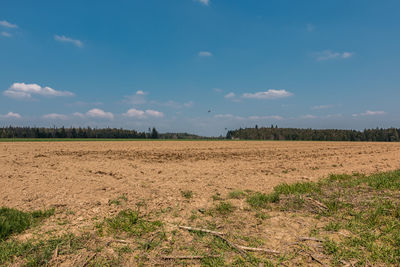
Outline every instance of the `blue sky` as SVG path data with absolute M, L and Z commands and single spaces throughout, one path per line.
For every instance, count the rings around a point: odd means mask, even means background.
M 161 131 L 183 131 L 206 135 L 226 134 L 226 129 L 276 124 L 282 127 L 300 127 L 357 129 L 381 127 L 400 127 L 400 52 L 400 0 L 309 0 L 305 1 L 291 0 L 174 0 L 58 1 L 2 0 L 0 6 L 0 125 L 39 126 L 69 126 L 116 127 L 144 130 L 154 126 Z

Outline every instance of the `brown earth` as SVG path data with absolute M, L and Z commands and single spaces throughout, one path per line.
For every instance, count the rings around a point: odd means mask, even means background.
M 400 143 L 302 142 L 240 141 L 134 141 L 131 142 L 42 142 L 0 143 L 0 205 L 25 210 L 35 210 L 53 207 L 64 212 L 58 212 L 55 217 L 43 227 L 47 231 L 81 233 L 93 229 L 94 221 L 111 216 L 123 208 L 134 208 L 139 203 L 145 203 L 144 212 L 148 214 L 166 210 L 159 219 L 165 223 L 180 224 L 190 224 L 189 218 L 195 210 L 210 209 L 213 205 L 212 196 L 219 195 L 224 197 L 234 189 L 268 192 L 275 186 L 283 182 L 314 181 L 331 173 L 369 173 L 400 169 Z M 307 222 L 280 214 L 276 217 L 272 216 L 268 223 L 259 229 L 255 226 L 245 227 L 242 221 L 230 225 L 238 228 L 223 230 L 241 231 L 245 234 L 251 235 L 255 233 L 266 235 L 271 248 L 278 249 L 293 236 L 303 233 L 304 225 L 314 223 L 311 219 Z M 124 195 L 128 200 L 123 207 L 112 205 L 108 202 Z M 193 191 L 193 197 L 190 201 L 183 196 L 182 191 Z M 243 201 L 231 200 L 240 210 L 245 209 Z M 287 224 L 286 230 L 281 229 Z

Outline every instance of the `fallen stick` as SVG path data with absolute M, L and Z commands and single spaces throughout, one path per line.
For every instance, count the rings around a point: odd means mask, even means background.
M 279 251 L 267 249 L 261 248 L 249 247 L 238 245 L 238 247 L 244 250 L 249 251 L 264 252 L 274 254 L 282 254 Z
M 270 253 L 276 254 L 280 254 L 280 252 L 274 250 L 270 250 L 261 248 L 257 248 L 249 247 L 238 245 L 230 241 L 224 237 L 223 238 L 223 233 L 219 232 L 212 231 L 207 229 L 188 227 L 189 226 L 178 226 L 179 228 L 188 230 L 193 231 L 198 231 L 212 234 L 218 237 L 224 241 L 230 246 L 235 249 L 241 254 L 246 257 L 247 257 L 247 255 L 246 251 L 256 251 Z
M 55 250 L 53 254 L 53 259 L 57 258 L 58 257 L 58 253 L 59 249 L 58 245 L 57 245 Z
M 186 226 L 178 226 L 179 228 L 192 231 L 196 231 L 208 233 L 216 235 L 224 235 L 224 233 L 220 232 L 218 232 L 206 229 L 190 227 Z
M 314 199 L 309 197 L 306 197 L 306 199 L 310 201 L 315 203 L 319 208 L 323 210 L 327 210 L 328 209 L 327 206 L 317 200 Z
M 310 253 L 308 253 L 311 258 L 315 261 L 322 265 L 323 266 L 325 266 L 325 264 L 317 258 L 317 257 Z
M 246 251 L 242 248 L 241 247 L 241 246 L 235 244 L 223 237 L 223 236 L 217 234 L 215 235 L 224 241 L 230 246 L 235 249 L 241 254 L 245 257 L 247 257 L 247 255 Z
M 231 242 L 222 236 L 225 234 L 221 232 L 218 232 L 206 229 L 190 227 L 186 226 L 178 226 L 179 228 L 191 231 L 198 231 L 212 234 L 218 237 L 224 241 L 233 248 L 237 250 L 238 252 L 244 256 L 247 256 L 247 253 L 237 245 Z
M 93 258 L 98 254 L 96 253 L 93 254 L 87 259 L 86 260 L 82 266 L 84 267 L 88 265 Z

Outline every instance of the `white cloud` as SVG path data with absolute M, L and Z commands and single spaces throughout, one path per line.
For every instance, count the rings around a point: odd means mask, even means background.
M 14 83 L 10 88 L 3 92 L 4 95 L 14 98 L 31 98 L 33 94 L 34 95 L 51 96 L 73 96 L 75 95 L 71 92 L 65 91 L 58 91 L 46 86 L 47 87 L 41 87 L 40 85 L 36 84 Z
M 123 116 L 127 117 L 134 118 L 144 119 L 149 117 L 158 118 L 164 117 L 164 115 L 162 112 L 154 110 L 148 110 L 142 111 L 144 110 L 138 110 L 134 108 L 130 108 L 126 113 L 123 113 Z
M 19 27 L 15 24 L 13 24 L 4 20 L 2 21 L 0 21 L 0 25 L 7 28 L 17 28 Z
M 42 116 L 42 118 L 46 119 L 57 120 L 66 120 L 68 117 L 66 115 L 54 113 L 50 113 L 52 114 L 47 114 Z
M 367 110 L 367 111 L 363 113 L 355 114 L 351 115 L 354 117 L 363 116 L 371 116 L 380 115 L 384 115 L 387 113 L 384 111 L 373 111 Z
M 141 110 L 139 110 L 132 108 L 133 109 L 129 109 L 126 113 L 123 113 L 123 116 L 129 117 L 144 118 L 145 112 Z
M 140 90 L 139 89 L 136 93 L 136 95 L 145 95 L 146 93 L 144 91 Z
M 70 38 L 63 35 L 59 36 L 61 35 L 54 35 L 54 39 L 57 41 L 61 42 L 70 43 L 78 47 L 83 47 L 83 43 L 79 40 Z
M 74 112 L 76 113 L 72 113 L 74 114 L 72 115 L 80 118 L 84 118 L 86 116 L 83 114 L 78 112 Z
M 198 56 L 203 57 L 210 57 L 214 55 L 210 52 L 208 51 L 207 51 L 200 51 L 198 54 Z
M 285 90 L 281 90 L 269 89 L 268 91 L 252 93 L 245 93 L 241 96 L 244 98 L 257 99 L 273 99 L 289 97 L 293 95 L 292 93 Z
M 161 112 L 154 110 L 146 110 L 145 113 L 147 115 L 150 117 L 155 117 L 159 118 L 164 116 L 165 115 Z
M 235 93 L 231 92 L 227 94 L 224 96 L 224 98 L 229 99 L 234 98 L 236 96 Z
M 20 114 L 12 112 L 9 112 L 5 115 L 0 115 L 0 118 L 11 118 L 20 119 L 22 116 Z
M 106 112 L 100 109 L 95 108 L 90 110 L 86 113 L 86 115 L 87 117 L 96 118 L 113 119 L 114 117 L 114 115 L 110 112 Z
M 317 61 L 322 61 L 334 59 L 346 59 L 351 57 L 355 54 L 351 52 L 334 52 L 330 50 L 323 50 L 325 51 L 318 52 L 314 54 L 316 58 Z
M 201 3 L 204 5 L 208 6 L 210 2 L 210 0 L 194 0 Z
M 330 104 L 328 105 L 322 105 L 314 106 L 310 109 L 316 110 L 327 109 L 332 108 L 335 106 Z
M 10 33 L 6 32 L 2 31 L 4 32 L 1 32 L 1 35 L 5 37 L 11 37 L 12 35 Z

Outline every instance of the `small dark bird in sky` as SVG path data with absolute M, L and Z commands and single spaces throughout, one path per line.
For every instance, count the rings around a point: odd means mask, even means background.
M 208 113 L 211 113 L 211 110 L 208 110 Z

